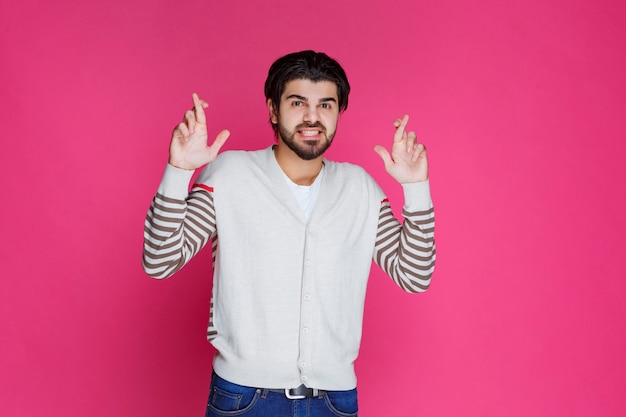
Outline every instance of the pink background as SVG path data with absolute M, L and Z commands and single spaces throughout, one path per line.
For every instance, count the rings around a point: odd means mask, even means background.
M 166 163 L 170 131 L 190 105 L 193 90 L 210 102 L 209 124 L 213 133 L 227 127 L 233 132 L 227 148 L 258 149 L 273 143 L 261 88 L 269 66 L 280 54 L 308 48 L 325 51 L 345 65 L 353 87 L 349 109 L 342 117 L 330 158 L 362 164 L 382 184 L 398 213 L 403 201 L 399 187 L 386 175 L 372 146 L 391 142 L 392 119 L 408 111 L 412 116 L 410 126 L 428 146 L 437 216 L 438 265 L 430 292 L 415 297 L 401 292 L 376 267 L 370 280 L 361 353 L 358 363 L 361 416 L 622 416 L 626 414 L 626 323 L 624 249 L 626 118 L 625 44 L 626 8 L 622 0 L 463 1 L 243 1 L 3 1 L 0 10 L 0 121 L 2 126 L 0 231 L 0 416 L 203 416 L 213 350 L 205 339 L 210 291 L 209 254 L 206 250 L 174 278 L 160 283 L 145 276 L 140 266 L 144 216 Z

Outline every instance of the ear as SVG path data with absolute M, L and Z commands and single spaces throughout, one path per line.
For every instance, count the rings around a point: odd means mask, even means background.
M 271 99 L 267 99 L 267 106 L 270 113 L 270 120 L 272 124 L 277 124 L 278 122 L 278 116 L 274 107 Z

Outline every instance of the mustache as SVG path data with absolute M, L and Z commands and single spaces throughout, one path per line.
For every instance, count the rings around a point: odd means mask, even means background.
M 307 128 L 317 128 L 324 133 L 326 133 L 326 129 L 325 126 L 318 121 L 319 122 L 311 123 L 303 123 L 296 126 L 296 130 L 299 130 Z

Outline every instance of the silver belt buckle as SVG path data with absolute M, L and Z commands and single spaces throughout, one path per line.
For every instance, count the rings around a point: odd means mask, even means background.
M 289 399 L 296 400 L 308 398 L 304 395 L 291 395 L 290 392 L 291 389 L 285 389 L 285 396 Z M 313 396 L 316 397 L 319 395 L 319 390 L 315 388 L 311 390 L 313 390 Z
M 305 399 L 306 397 L 307 396 L 301 395 L 291 395 L 290 392 L 291 389 L 285 389 L 285 396 L 289 399 L 296 400 L 301 399 Z

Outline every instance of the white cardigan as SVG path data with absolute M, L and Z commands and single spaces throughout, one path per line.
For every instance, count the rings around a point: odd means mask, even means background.
M 241 385 L 266 388 L 289 388 L 304 384 L 310 387 L 328 390 L 348 390 L 357 386 L 353 363 L 357 357 L 360 343 L 365 292 L 377 241 L 377 233 L 381 236 L 381 205 L 386 198 L 379 186 L 362 168 L 351 164 L 326 161 L 318 200 L 311 218 L 308 222 L 285 181 L 271 148 L 255 152 L 233 151 L 223 153 L 201 173 L 190 195 L 186 195 L 190 174 L 168 166 L 157 195 L 174 200 L 187 198 L 189 209 L 185 220 L 194 233 L 207 233 L 199 245 L 203 246 L 209 238 L 213 237 L 214 263 L 213 297 L 208 336 L 217 351 L 213 368 L 221 377 Z M 413 201 L 411 209 L 432 224 L 432 205 L 427 183 L 411 185 L 408 200 Z M 421 279 L 427 288 L 434 263 L 434 244 L 429 228 L 420 238 L 421 250 L 429 254 L 419 273 L 410 280 Z M 394 218 L 390 230 L 398 236 L 386 239 L 399 246 L 399 224 Z M 206 199 L 206 209 L 193 202 L 194 193 Z M 176 270 L 200 249 L 188 244 L 192 250 Z M 193 233 L 187 233 L 187 240 L 195 240 Z M 149 214 L 148 224 L 157 224 Z

